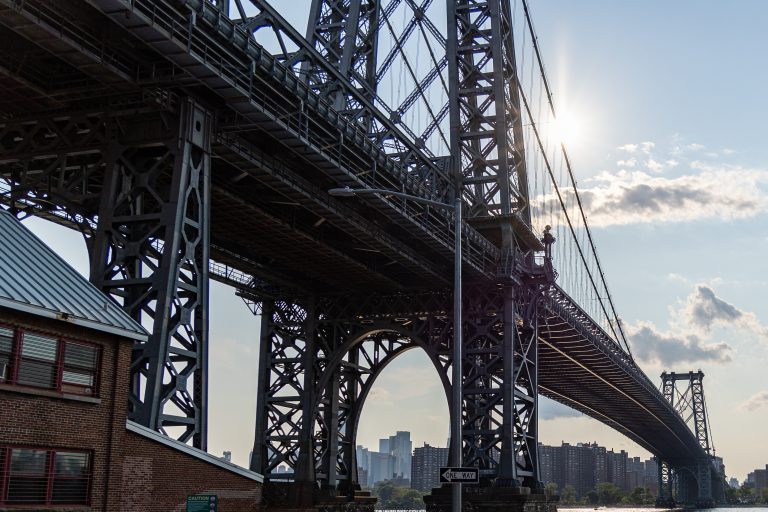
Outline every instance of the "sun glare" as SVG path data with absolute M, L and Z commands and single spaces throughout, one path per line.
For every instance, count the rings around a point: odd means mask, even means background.
M 549 123 L 548 135 L 551 142 L 564 143 L 567 148 L 573 148 L 584 143 L 586 130 L 586 121 L 584 117 L 576 113 L 572 110 L 564 109 L 560 109 L 556 118 Z

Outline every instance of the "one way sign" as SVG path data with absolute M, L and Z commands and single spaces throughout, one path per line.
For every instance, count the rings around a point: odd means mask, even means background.
M 472 467 L 440 467 L 440 483 L 479 483 L 479 472 L 478 468 Z

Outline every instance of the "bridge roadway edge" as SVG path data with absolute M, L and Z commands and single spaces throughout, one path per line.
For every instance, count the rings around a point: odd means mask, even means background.
M 437 248 L 440 248 L 441 245 L 445 245 L 445 241 L 435 240 L 434 243 Z M 585 338 L 588 342 L 589 340 L 589 336 L 586 336 L 585 334 Z M 504 494 L 503 492 L 499 492 L 496 494 Z

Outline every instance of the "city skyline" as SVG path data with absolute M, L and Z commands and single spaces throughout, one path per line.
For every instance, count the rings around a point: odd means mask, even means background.
M 760 26 L 768 17 L 768 8 L 757 2 L 744 2 L 732 10 L 713 2 L 647 3 L 641 7 L 598 1 L 571 3 L 561 0 L 531 5 L 557 103 L 575 122 L 580 135 L 570 149 L 584 197 L 590 197 L 590 219 L 615 300 L 628 329 L 637 361 L 656 384 L 661 371 L 702 370 L 717 454 L 724 457 L 728 475 L 743 480 L 748 472 L 768 462 L 768 446 L 755 446 L 748 440 L 758 438 L 768 423 L 768 390 L 761 378 L 761 364 L 768 356 L 768 306 L 763 299 L 766 280 L 768 178 L 762 116 L 768 105 L 760 92 L 768 80 L 765 70 L 753 65 L 757 60 L 753 48 L 766 48 L 768 38 Z M 214 282 L 211 292 L 210 449 L 213 453 L 232 448 L 234 462 L 247 466 L 247 452 L 252 448 L 255 413 L 258 323 L 232 291 Z M 412 351 L 390 365 L 375 386 L 361 418 L 359 445 L 381 437 L 386 431 L 409 430 L 436 447 L 448 437 L 447 404 L 437 377 L 422 353 Z M 548 400 L 541 399 L 541 442 L 591 440 L 646 457 L 647 453 L 608 427 Z M 35 219 L 25 222 L 87 277 L 87 253 L 80 235 Z M 283 14 L 300 27 L 307 10 L 293 9 Z M 411 423 L 392 428 L 394 420 Z

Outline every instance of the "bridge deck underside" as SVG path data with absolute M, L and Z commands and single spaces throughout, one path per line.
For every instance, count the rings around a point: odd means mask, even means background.
M 539 370 L 539 387 L 541 393 L 602 422 L 622 433 L 652 453 L 672 462 L 696 460 L 704 456 L 704 452 L 682 420 L 633 361 L 598 328 L 584 329 L 585 323 L 575 321 L 573 311 L 577 309 L 558 288 L 555 300 L 540 319 Z
M 381 198 L 343 200 L 329 197 L 328 188 L 345 185 L 358 186 L 386 156 L 367 138 L 356 143 L 357 129 L 310 95 L 276 63 L 257 67 L 248 88 L 235 80 L 232 70 L 244 71 L 253 61 L 242 49 L 206 32 L 202 22 L 195 26 L 168 1 L 92 0 L 88 2 L 29 0 L 25 2 L 0 1 L 0 125 L 23 118 L 32 120 L 110 106 L 114 98 L 160 91 L 195 95 L 220 112 L 212 149 L 211 256 L 215 260 L 278 285 L 306 287 L 318 292 L 353 290 L 378 291 L 448 288 L 452 277 L 453 242 L 450 217 L 434 210 L 406 211 L 406 206 Z M 597 418 L 669 461 L 701 456 L 694 438 L 639 369 L 598 329 L 584 329 L 592 320 L 578 315 L 561 293 L 550 305 L 547 316 L 541 319 L 540 384 L 542 393 Z M 69 147 L 65 133 L 59 146 L 46 141 L 51 153 L 14 153 L 18 140 L 0 140 L 0 178 L 10 179 L 11 173 L 84 148 Z M 492 277 L 499 251 L 475 230 L 465 226 L 465 277 L 474 278 Z M 174 18 L 176 30 L 193 30 L 189 40 L 198 45 L 196 55 L 190 54 L 186 42 L 154 25 L 152 19 L 129 6 L 140 4 Z M 379 186 L 396 187 L 403 176 L 381 167 Z M 69 197 L 82 209 L 76 213 L 92 219 L 98 212 L 92 203 Z M 223 48 L 229 67 L 217 68 L 215 59 L 205 59 Z M 100 179 L 83 195 L 98 199 Z M 106 141 L 88 152 L 106 151 Z M 75 166 L 63 172 L 78 172 Z M 47 184 L 58 182 L 53 175 Z
M 120 12 L 109 17 L 87 2 L 42 2 L 33 0 L 20 6 L 0 0 L 0 83 L 5 94 L 0 99 L 0 121 L 35 120 L 81 112 L 111 111 L 127 96 L 152 98 L 157 91 L 195 95 L 218 111 L 212 150 L 212 257 L 219 262 L 277 284 L 316 291 L 426 289 L 450 283 L 453 243 L 450 217 L 438 209 L 426 210 L 418 205 L 393 205 L 390 200 L 378 197 L 344 199 L 327 196 L 327 189 L 342 185 L 361 186 L 358 177 L 377 171 L 382 188 L 396 188 L 397 176 L 375 164 L 388 157 L 373 150 L 363 132 L 350 134 L 350 127 L 316 97 L 312 106 L 297 96 L 296 79 L 273 67 L 258 70 L 250 91 L 226 77 L 211 63 L 189 55 L 186 47 L 148 23 L 137 11 L 127 22 L 122 2 L 100 1 L 98 7 Z M 48 137 L 60 137 L 61 145 L 46 143 L 47 154 L 31 143 L 14 156 L 15 145 L 25 145 L 11 139 L 0 142 L 0 177 L 6 178 L 25 166 L 43 166 L 61 155 L 106 152 L 106 140 L 87 148 L 71 146 L 66 134 L 51 133 Z M 497 257 L 491 244 L 467 225 L 470 241 L 465 262 L 468 275 L 482 275 Z M 227 42 L 201 33 L 202 45 L 221 51 Z M 177 11 L 167 2 L 144 2 L 147 6 L 176 15 Z M 97 202 L 74 212 L 90 219 L 96 215 Z M 245 73 L 251 60 L 234 49 Z M 98 198 L 100 178 L 88 194 Z M 290 124 L 298 117 L 306 122 L 300 128 Z M 68 170 L 70 181 L 78 163 Z M 47 183 L 65 181 L 53 176 Z

